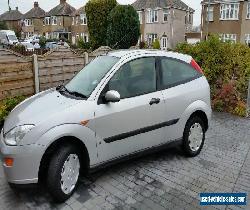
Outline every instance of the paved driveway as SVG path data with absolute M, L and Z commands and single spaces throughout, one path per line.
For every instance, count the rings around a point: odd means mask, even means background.
M 150 209 L 156 210 L 161 209 L 186 209 L 190 210 L 201 209 L 216 209 L 212 207 L 207 208 L 199 206 L 199 192 L 245 192 L 250 193 L 250 120 L 236 117 L 226 114 L 214 113 L 211 125 L 204 148 L 200 156 L 193 158 L 185 158 L 180 150 L 174 148 L 163 151 L 159 153 L 117 165 L 101 171 L 93 175 L 90 179 L 82 181 L 73 197 L 63 204 L 57 205 L 51 202 L 51 198 L 41 189 L 31 189 L 14 192 L 10 189 L 4 178 L 3 172 L 1 167 L 0 174 L 0 210 L 15 209 L 93 209 L 141 209 L 139 210 Z M 223 207 L 215 207 L 221 209 L 242 209 L 234 206 Z M 250 205 L 245 208 L 250 210 Z

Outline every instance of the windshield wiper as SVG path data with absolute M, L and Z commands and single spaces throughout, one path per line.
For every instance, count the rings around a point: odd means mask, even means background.
M 73 95 L 77 97 L 85 98 L 89 98 L 83 94 L 76 91 L 69 91 L 64 85 L 60 85 L 56 87 L 56 90 L 60 92 L 66 92 L 71 95 Z

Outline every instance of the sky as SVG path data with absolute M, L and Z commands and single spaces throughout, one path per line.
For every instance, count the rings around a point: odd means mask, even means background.
M 41 8 L 47 11 L 59 4 L 60 0 L 10 0 L 10 5 L 12 9 L 16 8 L 18 5 L 19 10 L 23 13 L 25 13 L 30 10 L 33 6 L 33 1 L 38 1 Z M 184 2 L 189 6 L 195 9 L 194 21 L 194 25 L 199 25 L 201 20 L 200 16 L 201 12 L 201 3 L 200 5 L 201 0 L 191 0 L 193 1 L 187 0 L 181 0 Z M 67 2 L 77 9 L 86 4 L 87 0 L 67 0 Z M 8 0 L 0 0 L 0 15 L 8 9 Z M 121 4 L 130 4 L 134 2 L 136 0 L 116 0 Z

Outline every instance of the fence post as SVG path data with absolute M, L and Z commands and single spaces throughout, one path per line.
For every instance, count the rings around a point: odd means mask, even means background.
M 33 57 L 33 66 L 34 74 L 35 88 L 35 92 L 36 94 L 39 93 L 40 89 L 39 79 L 38 64 L 38 58 L 36 54 L 34 54 Z
M 249 117 L 250 115 L 250 81 L 249 79 L 248 90 L 247 103 L 247 117 Z
M 84 53 L 85 60 L 85 64 L 86 66 L 89 62 L 89 56 L 87 52 Z

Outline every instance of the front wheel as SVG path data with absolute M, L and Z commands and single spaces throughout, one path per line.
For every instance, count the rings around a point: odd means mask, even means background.
M 186 155 L 190 157 L 194 157 L 198 155 L 201 151 L 203 147 L 205 139 L 205 126 L 203 120 L 197 116 L 190 118 L 186 124 L 183 135 L 183 149 Z
M 68 199 L 73 193 L 77 185 L 79 177 L 81 164 L 80 161 L 80 154 L 78 150 L 78 149 L 71 145 L 64 145 L 58 149 L 52 157 L 50 162 L 49 164 L 47 178 L 47 186 L 50 193 L 54 199 L 54 200 L 58 202 L 62 202 Z

